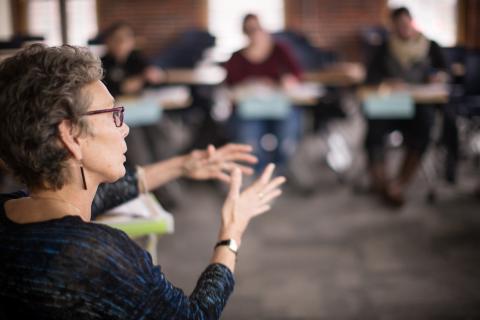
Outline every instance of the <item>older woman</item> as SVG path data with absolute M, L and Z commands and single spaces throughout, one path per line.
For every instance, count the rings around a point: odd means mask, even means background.
M 216 151 L 211 148 L 137 170 L 126 169 L 124 165 L 126 146 L 124 140 L 130 129 L 123 122 L 123 107 L 114 106 L 114 100 L 100 80 L 102 74 L 100 62 L 84 49 L 67 46 L 48 48 L 36 44 L 5 60 L 0 67 L 0 157 L 13 173 L 27 185 L 29 191 L 2 195 L 0 199 L 0 318 L 73 319 L 218 319 L 233 288 L 236 254 L 246 228 L 252 218 L 269 210 L 269 203 L 279 195 L 283 177 L 271 178 L 274 166 L 269 166 L 252 186 L 241 191 L 241 170 L 235 166 L 234 160 L 252 160 L 244 146 L 229 146 Z M 107 226 L 90 223 L 91 216 L 138 195 L 139 185 L 148 190 L 183 174 L 200 179 L 216 176 L 230 181 L 230 190 L 222 210 L 222 221 L 211 263 L 201 275 L 192 294 L 187 296 L 167 280 L 159 267 L 153 265 L 149 254 L 139 247 L 122 232 Z

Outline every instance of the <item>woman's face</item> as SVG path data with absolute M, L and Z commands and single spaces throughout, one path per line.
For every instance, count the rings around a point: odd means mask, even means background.
M 135 37 L 133 32 L 130 28 L 126 27 L 122 27 L 114 32 L 113 34 L 109 36 L 106 42 L 107 47 L 109 52 L 113 54 L 116 57 L 122 59 L 126 58 L 135 48 Z
M 262 27 L 258 19 L 259 18 L 252 17 L 245 21 L 244 30 L 245 35 L 248 37 L 251 42 L 263 41 L 265 39 L 263 39 L 266 33 L 264 29 Z
M 127 150 L 125 139 L 129 132 L 129 127 L 124 123 L 120 128 L 115 125 L 112 112 L 107 112 L 85 116 L 88 123 L 88 132 L 80 137 L 82 152 L 82 163 L 89 180 L 98 183 L 107 182 L 111 183 L 124 176 L 125 172 L 124 163 L 126 159 L 124 154 Z M 86 94 L 89 94 L 92 98 L 92 102 L 87 111 L 91 111 L 114 108 L 114 100 L 110 93 L 102 82 L 98 80 L 88 85 L 84 89 Z
M 415 36 L 416 32 L 415 27 L 414 29 L 412 18 L 406 14 L 402 14 L 393 21 L 394 32 L 402 39 L 404 40 L 408 40 Z

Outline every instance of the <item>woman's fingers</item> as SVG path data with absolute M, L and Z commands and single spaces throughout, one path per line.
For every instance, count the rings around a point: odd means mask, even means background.
M 219 149 L 219 152 L 232 152 L 236 151 L 241 152 L 249 152 L 253 151 L 253 147 L 247 144 L 240 144 L 230 143 L 224 146 Z
M 283 193 L 282 192 L 280 189 L 275 189 L 270 192 L 263 194 L 260 200 L 262 204 L 268 204 Z
M 282 176 L 275 178 L 267 184 L 267 186 L 263 189 L 263 193 L 267 193 L 274 189 L 278 188 L 280 186 L 286 182 L 286 178 Z
M 242 183 L 242 175 L 240 169 L 236 168 L 235 168 L 232 173 L 231 177 L 230 178 L 230 185 L 229 198 L 234 199 L 235 199 L 239 198 L 241 185 Z
M 271 163 L 267 165 L 267 166 L 260 177 L 254 184 L 256 186 L 263 186 L 267 184 L 270 180 L 272 176 L 275 166 L 273 163 Z
M 214 157 L 216 150 L 214 146 L 210 144 L 209 146 L 208 144 L 207 151 L 207 157 L 208 159 L 212 159 Z
M 218 157 L 226 161 L 234 160 L 235 161 L 244 161 L 250 163 L 255 163 L 259 160 L 255 156 L 250 153 L 254 150 L 250 145 L 240 144 L 228 144 L 217 150 Z
M 222 164 L 221 169 L 226 171 L 231 172 L 236 168 L 239 168 L 243 174 L 250 175 L 251 175 L 255 172 L 254 171 L 252 168 L 242 165 L 235 163 L 230 162 L 226 162 Z
M 253 164 L 257 163 L 258 161 L 257 157 L 249 153 L 235 152 L 236 153 L 231 153 L 223 155 L 222 160 L 227 161 L 240 161 L 248 163 Z
M 231 177 L 227 174 L 221 171 L 216 171 L 216 172 L 212 174 L 212 178 L 216 178 L 217 179 L 224 182 L 229 183 L 231 182 Z
M 264 205 L 262 206 L 261 206 L 256 209 L 252 212 L 253 216 L 256 216 L 266 212 L 270 210 L 271 208 L 271 206 L 269 205 Z

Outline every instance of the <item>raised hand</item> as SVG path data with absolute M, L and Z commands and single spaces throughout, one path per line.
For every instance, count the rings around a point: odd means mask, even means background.
M 220 230 L 219 238 L 224 239 L 233 238 L 240 244 L 242 236 L 248 225 L 251 219 L 270 210 L 272 201 L 276 198 L 281 195 L 280 186 L 286 181 L 285 177 L 276 177 L 272 179 L 272 175 L 275 167 L 273 164 L 269 164 L 260 177 L 250 186 L 241 192 L 242 176 L 240 169 L 234 169 L 231 179 L 229 193 L 222 210 L 222 226 Z
M 194 150 L 188 155 L 183 166 L 184 176 L 197 180 L 218 179 L 226 182 L 230 182 L 230 176 L 235 168 L 239 168 L 242 173 L 249 175 L 253 174 L 253 170 L 248 165 L 257 163 L 257 158 L 251 154 L 252 148 L 251 146 L 242 144 L 228 144 L 216 150 L 213 145 L 209 145 L 206 150 Z M 239 164 L 244 163 L 245 165 Z

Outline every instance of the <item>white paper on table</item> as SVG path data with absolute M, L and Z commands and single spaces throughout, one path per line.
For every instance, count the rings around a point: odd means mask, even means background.
M 136 198 L 109 210 L 100 216 L 98 221 L 102 222 L 115 223 L 127 222 L 133 219 L 141 219 L 156 220 L 158 219 L 167 221 L 168 231 L 173 232 L 174 223 L 172 214 L 165 210 L 154 196 L 153 194 L 149 193 L 147 194 L 141 194 Z

